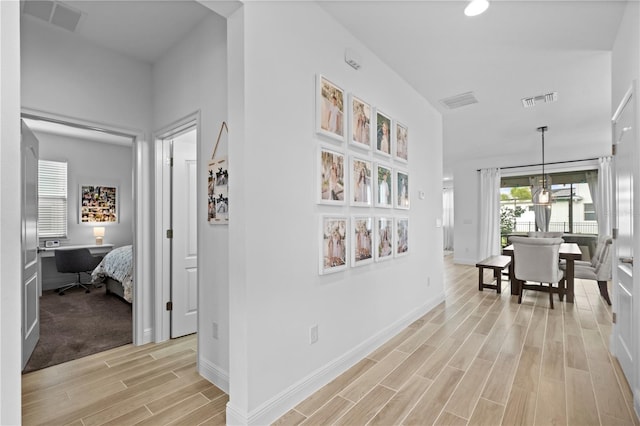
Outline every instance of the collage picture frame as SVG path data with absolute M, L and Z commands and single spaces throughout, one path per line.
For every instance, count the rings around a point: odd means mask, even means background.
M 361 97 L 346 91 L 335 81 L 318 72 L 315 77 L 315 133 L 319 140 L 316 163 L 316 204 L 328 206 L 321 207 L 319 241 L 319 274 L 323 275 L 402 257 L 409 254 L 409 241 L 410 233 L 408 212 L 410 208 L 409 127 L 401 120 L 397 120 L 384 109 L 370 103 Z
M 115 223 L 119 222 L 119 200 L 118 187 L 111 185 L 87 185 L 81 184 L 79 190 L 79 213 L 78 220 L 80 224 L 102 224 Z

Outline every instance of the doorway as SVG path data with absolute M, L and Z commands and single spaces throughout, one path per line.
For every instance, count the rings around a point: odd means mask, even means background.
M 160 316 L 162 325 L 158 327 L 157 341 L 180 337 L 197 332 L 198 323 L 197 214 L 198 115 L 192 115 L 170 126 L 157 136 L 157 146 L 161 156 L 156 178 L 157 207 L 156 211 L 161 217 L 157 218 L 159 239 L 162 243 L 160 257 L 162 261 L 157 268 L 163 290 L 158 292 L 163 298 L 155 305 L 166 308 Z

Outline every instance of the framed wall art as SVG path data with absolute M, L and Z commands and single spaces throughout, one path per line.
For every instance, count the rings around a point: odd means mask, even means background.
M 352 267 L 360 266 L 374 262 L 373 261 L 373 219 L 369 216 L 354 216 L 352 219 L 352 238 L 351 263 Z
M 321 75 L 317 75 L 316 86 L 316 130 L 318 134 L 324 135 L 337 141 L 344 141 L 345 135 L 345 121 L 344 117 L 345 105 L 345 93 L 340 87 L 330 81 L 325 77 Z
M 348 239 L 349 235 L 348 230 L 348 221 L 347 217 L 339 216 L 324 216 L 321 218 L 320 247 L 320 257 L 319 272 L 321 275 L 340 271 L 347 268 Z
M 396 185 L 395 194 L 395 207 L 399 209 L 410 209 L 409 176 L 408 172 L 401 170 L 395 170 L 395 181 Z
M 373 177 L 372 162 L 366 159 L 360 158 L 356 156 L 350 156 L 351 196 L 351 205 L 356 206 L 365 206 L 367 207 L 372 205 L 373 191 Z
M 399 217 L 395 219 L 395 256 L 398 257 L 408 254 L 409 250 L 409 217 Z
M 375 241 L 374 246 L 375 260 L 379 262 L 380 261 L 388 260 L 393 258 L 393 218 L 389 217 L 377 217 L 375 220 Z
M 395 141 L 394 158 L 399 161 L 404 162 L 408 162 L 408 129 L 405 125 L 400 123 L 396 123 Z
M 342 153 L 326 148 L 320 147 L 318 157 L 318 190 L 319 198 L 318 202 L 322 204 L 336 204 L 340 205 L 345 204 L 345 157 Z
M 349 98 L 349 106 L 351 114 L 350 125 L 351 130 L 349 140 L 352 145 L 364 149 L 371 149 L 371 115 L 372 109 L 370 105 L 356 96 L 350 95 Z
M 80 185 L 80 200 L 79 223 L 88 223 L 92 224 L 99 223 L 115 223 L 119 221 L 118 214 L 118 190 L 116 186 L 84 185 Z
M 391 129 L 392 123 L 391 118 L 382 112 L 377 109 L 375 114 L 376 120 L 376 143 L 375 152 L 378 154 L 389 157 L 391 156 Z
M 219 157 L 210 161 L 208 165 L 208 185 L 207 189 L 208 209 L 207 218 L 210 223 L 228 223 L 229 217 L 229 207 L 228 184 L 229 179 L 228 170 L 228 162 L 227 157 Z
M 390 167 L 379 163 L 376 163 L 374 171 L 375 185 L 375 206 L 379 207 L 392 208 L 392 171 Z

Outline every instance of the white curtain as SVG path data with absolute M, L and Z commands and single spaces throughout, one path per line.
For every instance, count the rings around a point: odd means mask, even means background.
M 542 190 L 542 186 L 541 177 L 537 176 L 529 178 L 531 188 L 532 198 L 535 216 L 536 228 L 538 231 L 547 232 L 549 231 L 549 225 L 551 213 L 551 204 L 539 204 L 539 197 Z M 547 175 L 546 180 L 548 190 L 550 190 L 552 184 L 551 177 Z
M 612 219 L 611 221 L 613 199 L 612 198 L 613 184 L 612 180 L 611 157 L 602 157 L 598 159 L 599 168 L 597 173 L 591 171 L 586 173 L 587 180 L 595 210 L 598 223 L 598 233 L 600 236 L 605 235 L 611 235 L 612 229 Z
M 480 209 L 479 236 L 479 259 L 484 259 L 490 256 L 501 254 L 500 237 L 500 184 L 501 176 L 500 169 L 496 168 L 490 169 L 482 169 L 480 172 L 480 195 L 479 199 Z
M 443 188 L 443 240 L 444 250 L 453 250 L 454 230 L 453 228 L 454 224 L 454 195 L 453 188 Z

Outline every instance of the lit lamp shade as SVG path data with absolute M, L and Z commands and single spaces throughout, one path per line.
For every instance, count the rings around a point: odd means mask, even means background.
M 540 193 L 538 199 L 539 204 L 549 204 L 550 202 L 550 194 L 548 190 L 547 189 L 543 189 Z
M 102 245 L 103 241 L 103 238 L 105 234 L 105 227 L 94 227 L 93 230 L 93 234 L 96 239 L 96 245 Z

